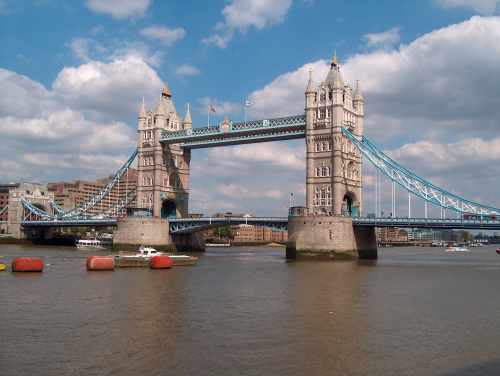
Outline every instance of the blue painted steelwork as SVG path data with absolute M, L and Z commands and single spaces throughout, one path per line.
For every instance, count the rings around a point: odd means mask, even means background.
M 30 213 L 41 218 L 46 219 L 52 219 L 55 217 L 54 216 L 39 208 L 30 203 L 26 198 L 22 196 L 20 199 L 22 206 Z
M 106 218 L 104 219 L 78 219 L 72 220 L 68 219 L 60 220 L 50 220 L 32 221 L 26 220 L 21 222 L 21 226 L 30 228 L 37 227 L 67 227 L 90 226 L 114 226 L 118 223 L 116 218 Z
M 494 230 L 500 230 L 500 221 L 448 219 L 405 218 L 366 218 L 358 217 L 353 219 L 353 226 L 381 227 L 418 228 L 441 229 L 471 229 Z M 288 218 L 276 217 L 253 217 L 249 218 L 241 217 L 229 217 L 227 218 L 194 218 L 174 219 L 169 221 L 170 229 L 170 234 L 186 234 L 200 231 L 208 228 L 226 225 L 239 225 L 243 224 L 268 227 L 280 230 L 286 230 L 288 225 Z
M 161 144 L 179 144 L 182 148 L 193 149 L 220 146 L 225 146 L 249 143 L 266 142 L 301 138 L 305 137 L 305 115 L 297 115 L 293 116 L 252 121 L 233 123 L 229 123 L 227 128 L 218 126 L 214 126 L 201 128 L 194 128 L 171 132 L 164 131 L 160 140 Z
M 67 212 L 53 201 L 50 202 L 50 204 L 56 214 L 51 214 L 36 207 L 29 203 L 25 198 L 21 198 L 22 205 L 30 213 L 45 219 L 59 220 L 64 219 L 70 219 L 68 220 L 83 218 L 87 217 L 87 212 L 101 202 L 112 190 L 120 180 L 134 161 L 139 151 L 136 149 L 125 163 L 117 172 L 106 186 L 89 200 L 80 207 L 74 208 Z M 127 196 L 127 202 L 131 201 Z
M 63 208 L 58 205 L 53 201 L 51 199 L 50 204 L 50 205 L 54 211 L 57 215 L 57 216 L 61 216 L 65 214 L 66 212 Z
M 112 190 L 115 186 L 121 179 L 131 165 L 134 161 L 139 151 L 136 149 L 125 163 L 117 172 L 104 189 L 103 189 L 97 194 L 92 197 L 89 201 L 85 202 L 82 206 L 65 213 L 61 216 L 58 216 L 58 218 L 69 218 L 78 217 L 85 214 L 89 209 L 91 209 L 101 202 Z
M 171 234 L 184 234 L 191 233 L 207 229 L 213 227 L 228 225 L 239 225 L 243 224 L 250 225 L 267 227 L 283 231 L 287 229 L 288 223 L 288 218 L 276 217 L 224 217 L 220 218 L 216 217 L 203 217 L 201 218 L 193 218 L 171 219 L 169 221 L 169 229 Z
M 500 220 L 475 220 L 453 219 L 412 218 L 365 218 L 359 217 L 357 218 L 353 218 L 353 226 L 378 227 L 414 228 L 445 229 L 467 229 L 500 230 Z
M 432 204 L 446 209 L 450 209 L 463 214 L 470 214 L 490 216 L 500 216 L 500 209 L 485 205 L 465 199 L 455 194 L 449 192 L 439 187 L 424 179 L 400 165 L 384 153 L 372 142 L 366 137 L 359 138 L 345 128 L 341 128 L 343 133 L 374 165 L 379 170 L 393 181 L 415 195 Z
M 4 212 L 8 209 L 8 205 L 4 206 L 4 207 L 0 209 L 0 215 L 4 214 Z

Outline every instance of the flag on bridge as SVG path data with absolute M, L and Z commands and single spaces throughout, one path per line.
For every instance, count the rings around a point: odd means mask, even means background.
M 216 113 L 216 111 L 215 107 L 210 104 L 208 106 L 208 112 Z
M 245 102 L 245 107 L 249 107 L 253 105 L 255 103 L 251 102 L 248 98 Z

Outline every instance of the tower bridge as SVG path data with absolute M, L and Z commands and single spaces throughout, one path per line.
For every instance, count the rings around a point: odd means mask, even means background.
M 13 205 L 23 209 L 25 217 L 21 224 L 25 228 L 68 226 L 87 224 L 117 224 L 114 241 L 120 246 L 134 246 L 148 244 L 163 248 L 203 248 L 200 231 L 213 226 L 249 223 L 288 230 L 287 258 L 336 258 L 340 254 L 371 258 L 377 258 L 375 227 L 407 227 L 477 229 L 500 229 L 500 209 L 474 202 L 440 188 L 395 162 L 364 135 L 364 99 L 359 80 L 353 89 L 344 82 L 338 61 L 334 56 L 327 75 L 322 82 L 314 83 L 311 73 L 305 89 L 305 107 L 304 114 L 276 118 L 237 122 L 226 119 L 217 126 L 193 127 L 189 107 L 182 121 L 176 110 L 169 87 L 165 86 L 155 111 L 147 111 L 143 102 L 139 109 L 137 149 L 106 187 L 101 192 L 79 208 L 67 212 L 52 203 L 47 210 L 34 206 L 27 197 L 20 197 Z M 306 207 L 292 208 L 287 218 L 188 218 L 191 153 L 195 149 L 295 139 L 305 138 L 306 150 Z M 363 158 L 371 163 L 385 176 L 408 192 L 424 201 L 426 210 L 425 218 L 364 218 L 362 188 L 362 168 Z M 117 221 L 112 212 L 89 218 L 88 211 L 107 195 L 136 157 L 138 165 L 137 190 L 134 194 L 140 215 L 132 215 Z M 427 203 L 459 214 L 459 219 L 427 218 Z M 128 202 L 121 202 L 121 210 Z

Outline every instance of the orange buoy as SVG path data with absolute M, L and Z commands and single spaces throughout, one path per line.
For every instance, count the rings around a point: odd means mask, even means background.
M 13 260 L 11 266 L 13 272 L 42 272 L 44 267 L 44 263 L 42 259 L 38 258 L 26 257 L 18 257 Z
M 105 271 L 114 270 L 115 266 L 115 264 L 114 257 L 110 256 L 91 256 L 87 257 L 87 270 L 92 271 Z
M 173 260 L 167 255 L 158 255 L 152 257 L 150 263 L 150 268 L 153 269 L 166 269 L 171 268 L 173 264 Z

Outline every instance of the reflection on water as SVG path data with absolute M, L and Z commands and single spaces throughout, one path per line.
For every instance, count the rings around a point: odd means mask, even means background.
M 7 263 L 16 255 L 43 256 L 47 266 L 44 274 L 26 274 L 0 273 L 0 375 L 373 375 L 500 375 L 500 301 L 497 297 L 500 280 L 500 258 L 491 246 L 475 250 L 467 254 L 446 254 L 443 249 L 419 248 L 388 248 L 380 250 L 380 259 L 375 262 L 300 263 L 286 262 L 282 248 L 211 248 L 201 257 L 197 266 L 170 270 L 126 269 L 109 272 L 86 272 L 85 257 L 91 253 L 68 248 L 28 247 L 0 245 L 0 254 Z

